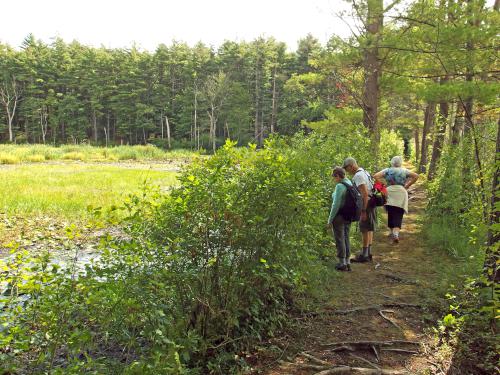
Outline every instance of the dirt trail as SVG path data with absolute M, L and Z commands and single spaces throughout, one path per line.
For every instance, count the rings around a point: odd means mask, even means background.
M 442 373 L 440 366 L 432 361 L 431 347 L 433 346 L 431 338 L 424 333 L 424 328 L 432 323 L 426 308 L 426 302 L 439 281 L 439 272 L 433 261 L 432 250 L 425 248 L 420 224 L 427 199 L 422 187 L 418 186 L 410 195 L 410 214 L 405 216 L 400 244 L 392 244 L 387 235 L 386 213 L 379 209 L 382 219 L 374 242 L 372 263 L 354 264 L 352 272 L 343 272 L 337 280 L 339 284 L 332 286 L 330 301 L 316 312 L 300 318 L 300 337 L 283 337 L 279 346 L 288 346 L 290 340 L 296 351 L 285 350 L 282 356 L 264 369 L 260 369 L 259 373 L 269 375 L 289 374 L 293 375 L 318 374 L 395 374 Z M 365 369 L 363 370 L 330 368 L 343 365 Z M 408 342 L 393 342 L 400 339 Z M 377 368 L 389 371 L 380 372 Z

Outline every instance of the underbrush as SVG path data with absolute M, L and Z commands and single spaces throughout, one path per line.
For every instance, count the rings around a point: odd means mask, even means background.
M 495 281 L 495 275 L 498 271 L 498 264 L 490 260 L 498 258 L 499 244 L 487 244 L 488 235 L 498 237 L 499 225 L 489 221 L 492 209 L 490 205 L 492 191 L 499 191 L 491 186 L 492 177 L 498 167 L 495 163 L 495 143 L 485 143 L 483 147 L 476 149 L 473 157 L 472 139 L 470 135 L 458 145 L 448 145 L 443 151 L 436 178 L 428 184 L 429 203 L 424 231 L 427 242 L 439 258 L 441 251 L 461 261 L 454 267 L 441 267 L 443 280 L 454 280 L 443 292 L 449 300 L 449 311 L 442 311 L 442 318 L 435 327 L 442 351 L 451 352 L 449 374 L 488 374 L 498 372 L 499 368 L 497 329 L 500 290 Z M 490 137 L 497 132 L 496 123 L 487 124 L 482 128 L 483 136 Z M 479 159 L 483 164 L 476 163 Z
M 449 311 L 439 322 L 436 331 L 439 341 L 440 347 L 452 348 L 451 358 L 448 358 L 449 364 L 448 373 L 457 375 L 466 374 L 489 374 L 498 373 L 500 361 L 497 329 L 495 321 L 495 311 L 498 311 L 498 302 L 495 307 L 493 301 L 498 299 L 499 287 L 484 282 L 478 283 L 476 279 L 470 278 L 452 292 L 448 293 Z
M 461 224 L 452 218 L 441 217 L 433 218 L 427 217 L 425 225 L 425 230 L 424 234 L 429 247 L 438 251 L 442 251 L 455 258 L 463 260 L 479 259 L 471 262 L 477 265 L 480 260 L 480 254 L 477 254 L 477 250 L 471 242 L 471 239 L 466 228 L 461 228 Z M 478 267 L 475 267 L 477 272 Z
M 0 340 L 0 361 L 3 371 L 46 373 L 198 374 L 205 373 L 226 374 L 243 372 L 251 367 L 246 360 L 257 344 L 264 342 L 290 324 L 289 314 L 304 306 L 330 278 L 325 277 L 333 267 L 333 262 L 323 260 L 326 253 L 333 252 L 331 235 L 324 230 L 331 202 L 331 165 L 340 165 L 346 156 L 354 156 L 360 160 L 370 160 L 369 149 L 358 148 L 354 154 L 352 145 L 362 145 L 366 137 L 354 135 L 346 126 L 344 137 L 349 141 L 313 136 L 269 140 L 264 149 L 234 147 L 235 143 L 229 142 L 209 159 L 195 161 L 184 170 L 179 178 L 181 185 L 164 194 L 155 186 L 148 186 L 139 194 L 130 196 L 121 206 L 96 211 L 105 223 L 121 226 L 128 235 L 118 239 L 106 234 L 101 240 L 101 257 L 82 268 L 76 261 L 73 266 L 61 268 L 50 262 L 50 256 L 31 258 L 24 252 L 14 249 L 13 255 L 1 268 L 0 284 L 3 288 Z M 78 236 L 78 231 L 74 228 L 67 231 L 70 238 Z

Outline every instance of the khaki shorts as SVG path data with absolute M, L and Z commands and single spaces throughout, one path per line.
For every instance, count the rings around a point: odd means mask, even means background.
M 367 220 L 365 221 L 360 220 L 359 225 L 360 230 L 362 233 L 374 231 L 375 230 L 376 218 L 376 207 L 368 207 L 366 212 L 367 214 Z

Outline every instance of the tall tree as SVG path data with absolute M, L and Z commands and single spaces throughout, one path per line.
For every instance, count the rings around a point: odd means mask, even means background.
M 8 136 L 9 143 L 14 141 L 14 132 L 13 128 L 14 124 L 14 119 L 18 110 L 19 104 L 22 99 L 23 89 L 23 82 L 19 79 L 22 75 L 22 65 L 19 54 L 6 46 L 0 44 L 0 102 L 4 109 L 7 118 Z
M 381 73 L 381 64 L 379 54 L 379 45 L 382 37 L 383 21 L 383 0 L 367 0 L 366 23 L 366 28 L 363 65 L 364 71 L 363 107 L 363 123 L 370 131 L 372 139 L 372 147 L 374 154 L 376 160 L 378 156 L 378 149 L 380 141 L 380 134 L 378 120 L 379 92 L 379 84 Z

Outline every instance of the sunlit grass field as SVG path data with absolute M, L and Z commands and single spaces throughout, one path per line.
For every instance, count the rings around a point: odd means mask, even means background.
M 40 215 L 51 216 L 56 218 L 74 220 L 85 219 L 89 214 L 87 206 L 100 207 L 107 207 L 122 202 L 126 195 L 140 190 L 145 181 L 166 188 L 176 183 L 176 172 L 148 169 L 147 164 L 139 164 L 135 167 L 122 168 L 118 165 L 69 163 L 51 164 L 42 164 L 33 163 L 18 165 L 0 167 L 0 211 L 5 213 L 23 217 Z
M 147 160 L 170 161 L 174 160 L 179 161 L 188 161 L 196 154 L 188 150 L 178 150 L 166 151 L 151 145 L 120 146 L 112 147 L 97 147 L 86 145 L 65 145 L 57 147 L 46 145 L 0 145 L 0 164 L 34 163 L 58 160 L 99 161 Z

